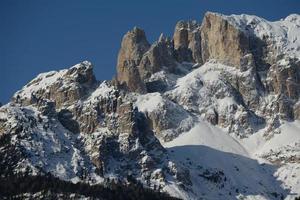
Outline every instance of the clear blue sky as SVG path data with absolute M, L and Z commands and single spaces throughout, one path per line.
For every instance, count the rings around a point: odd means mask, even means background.
M 14 93 L 39 73 L 54 70 L 66 68 L 84 60 L 90 60 L 94 65 L 94 70 L 98 80 L 110 79 L 115 73 L 116 58 L 123 34 L 136 25 L 144 29 L 148 38 L 151 42 L 157 39 L 161 32 L 171 36 L 176 22 L 181 19 L 194 19 L 201 21 L 205 11 L 213 11 L 228 14 L 238 14 L 242 13 L 258 15 L 270 20 L 276 20 L 284 17 L 291 13 L 300 13 L 300 0 L 105 0 L 0 0 L 0 101 L 6 103 Z

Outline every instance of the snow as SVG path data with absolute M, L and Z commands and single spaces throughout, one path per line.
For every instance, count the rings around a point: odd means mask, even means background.
M 7 115 L 7 114 L 4 109 L 0 109 L 0 120 L 6 120 L 8 116 Z M 3 108 L 4 108 L 4 107 L 3 106 Z
M 73 69 L 78 69 L 81 67 L 91 68 L 92 67 L 90 62 L 88 61 L 84 61 L 80 63 L 73 66 L 68 69 L 65 69 L 57 71 L 52 71 L 40 74 L 26 85 L 19 91 L 14 95 L 15 99 L 18 95 L 23 98 L 30 99 L 32 94 L 33 94 L 40 90 L 47 90 L 52 85 L 57 82 L 62 81 L 63 78 L 66 78 L 66 75 L 71 76 L 75 76 L 71 74 L 67 74 Z M 74 86 L 75 85 L 71 83 L 73 82 L 67 82 L 66 84 L 62 83 L 61 88 L 69 87 L 70 88 Z
M 293 156 L 300 158 L 300 121 L 296 121 L 292 122 L 285 122 L 280 128 L 281 132 L 280 134 L 276 134 L 270 139 L 266 139 L 263 135 L 263 130 L 249 137 L 242 140 L 241 143 L 248 151 L 252 158 L 255 158 L 262 162 L 268 162 L 261 157 L 265 157 L 271 160 L 281 159 L 282 160 L 278 169 L 274 172 L 274 176 L 279 180 L 283 182 L 282 187 L 290 189 L 290 195 L 287 196 L 286 199 L 294 199 L 299 194 L 300 188 L 300 167 L 299 163 L 285 163 L 287 159 L 291 158 Z
M 222 117 L 224 126 L 226 126 L 231 133 L 241 136 L 245 136 L 252 133 L 258 128 L 257 124 L 251 123 L 252 121 L 259 122 L 256 116 L 247 113 L 242 101 L 241 101 L 234 88 L 236 83 L 239 78 L 247 77 L 249 72 L 250 71 L 241 72 L 236 68 L 227 65 L 221 64 L 214 60 L 209 61 L 198 68 L 192 71 L 188 74 L 178 79 L 175 87 L 171 90 L 166 92 L 165 95 L 170 99 L 183 107 L 186 111 L 194 112 L 201 117 L 214 120 L 217 115 Z M 252 118 L 245 124 L 238 122 L 242 117 L 247 118 L 248 114 Z M 255 96 L 254 92 L 257 91 L 249 89 L 248 96 Z M 248 81 L 252 83 L 252 79 L 250 78 L 245 80 Z M 230 126 L 230 125 L 234 119 L 234 126 Z M 256 87 L 251 85 L 250 87 L 255 88 Z
M 300 34 L 299 36 L 300 28 L 300 15 L 296 14 L 292 14 L 288 16 L 284 19 L 277 21 L 271 22 L 262 18 L 252 15 L 248 15 L 244 14 L 240 15 L 230 15 L 228 16 L 216 13 L 212 13 L 222 17 L 226 20 L 231 24 L 247 34 L 252 34 L 256 36 L 261 39 L 268 38 L 275 43 L 275 47 L 278 51 L 278 54 L 284 53 L 288 53 L 290 56 L 300 58 Z
M 111 94 L 112 94 L 116 91 L 114 87 L 113 86 L 109 86 L 107 82 L 105 81 L 103 81 L 98 87 L 98 88 L 91 93 L 89 97 L 86 101 L 85 103 L 92 103 L 92 104 L 96 103 L 102 98 L 110 98 Z
M 210 60 L 210 61 L 206 63 L 200 67 L 194 70 L 185 76 L 181 78 L 178 79 L 174 89 L 172 93 L 183 94 L 181 93 L 187 94 L 192 93 L 200 89 L 202 85 L 206 85 L 216 83 L 214 82 L 219 82 L 221 78 L 222 72 L 227 71 L 232 73 L 234 74 L 239 72 L 234 68 L 230 66 L 225 65 L 218 63 L 214 60 Z
M 165 100 L 163 98 L 160 93 L 156 92 L 157 93 L 150 93 L 143 95 L 139 95 L 137 98 L 136 103 L 135 101 L 135 106 L 137 106 L 139 111 L 144 112 L 152 112 L 155 110 L 159 109 L 165 104 Z
M 84 66 L 84 67 L 91 68 L 92 66 L 91 62 L 87 61 L 82 61 L 82 62 L 75 65 L 71 67 L 70 68 L 70 69 L 74 69 L 74 68 L 78 69 Z
M 17 92 L 14 96 L 17 97 L 15 96 L 19 95 L 25 98 L 30 98 L 32 94 L 41 89 L 45 89 L 64 76 L 64 74 L 68 71 L 66 70 L 63 70 L 59 71 L 53 71 L 45 73 L 40 74 L 34 79 L 25 86 L 23 87 L 21 91 Z
M 285 124 L 281 126 L 281 133 L 279 134 L 273 135 L 275 136 L 271 139 L 273 140 L 268 140 L 262 147 L 259 151 L 264 152 L 277 148 L 291 144 L 298 141 L 299 143 L 300 141 L 300 121 L 296 121 L 292 122 L 285 122 Z
M 48 119 L 48 117 L 42 115 L 37 110 L 37 109 L 31 106 L 25 107 L 8 107 L 9 118 L 7 120 L 8 126 L 13 126 L 21 122 L 24 129 L 27 130 L 26 134 L 19 135 L 18 139 L 15 137 L 11 139 L 12 144 L 23 150 L 26 156 L 25 161 L 20 161 L 17 166 L 19 166 L 15 169 L 21 171 L 27 167 L 32 168 L 34 174 L 36 174 L 41 168 L 43 172 L 48 172 L 64 180 L 76 182 L 82 181 L 82 174 L 88 172 L 88 177 L 92 177 L 91 181 L 102 181 L 95 174 L 92 163 L 87 157 L 82 149 L 79 140 L 77 140 L 78 134 L 71 133 L 67 130 L 55 119 Z M 37 116 L 42 116 L 42 121 L 38 122 Z M 44 128 L 46 124 L 50 128 Z M 37 123 L 36 126 L 32 124 Z
M 163 145 L 166 147 L 178 146 L 191 145 L 205 145 L 210 147 L 221 151 L 234 153 L 242 155 L 247 155 L 247 151 L 233 138 L 228 135 L 228 133 L 224 132 L 222 129 L 201 121 L 195 125 L 191 130 L 187 132 L 182 134 L 172 141 Z
M 237 104 L 237 102 L 235 101 L 233 97 L 225 97 L 221 99 L 217 99 L 218 110 L 223 113 L 227 111 L 229 111 L 231 110 L 227 110 L 231 108 L 229 107 L 234 104 Z
M 247 145 L 249 142 L 248 149 L 252 139 L 242 141 L 229 135 L 221 129 L 200 120 L 190 131 L 180 135 L 171 142 L 163 143 L 163 145 L 168 151 L 171 157 L 176 163 L 180 163 L 187 167 L 190 171 L 193 184 L 193 189 L 196 193 L 196 196 L 187 198 L 185 195 L 171 188 L 167 189 L 185 199 L 195 199 L 201 197 L 205 199 L 230 199 L 234 197 L 226 195 L 230 192 L 237 197 L 243 197 L 243 199 L 276 199 L 269 194 L 273 192 L 284 195 L 296 193 L 299 188 L 299 184 L 300 180 L 298 179 L 300 170 L 299 164 L 280 166 L 269 164 L 265 161 L 259 161 L 257 157 L 248 152 Z M 210 171 L 216 171 L 220 170 L 224 172 L 224 175 L 227 179 L 224 186 L 220 188 L 209 182 L 205 183 L 205 181 L 197 175 L 207 169 Z M 298 135 L 300 132 L 297 125 L 290 124 L 282 127 L 285 132 L 288 128 L 288 133 L 282 133 L 286 136 L 279 136 L 274 141 L 270 140 L 274 148 L 279 145 L 283 145 L 290 142 L 288 137 L 298 138 L 293 136 L 298 128 Z M 283 143 L 278 142 L 284 138 Z M 288 196 L 287 199 L 291 198 L 295 196 Z M 232 192 L 238 189 L 238 193 Z M 256 148 L 253 144 L 251 148 Z M 285 177 L 289 181 L 284 181 Z
M 300 158 L 300 121 L 288 122 L 283 122 L 279 128 L 280 132 L 272 132 L 266 135 L 266 128 L 260 130 L 241 138 L 228 133 L 227 129 L 221 129 L 202 120 L 206 114 L 222 116 L 224 121 L 228 117 L 235 119 L 234 123 L 226 126 L 236 127 L 235 132 L 240 133 L 242 128 L 235 124 L 243 115 L 247 113 L 234 97 L 231 87 L 227 82 L 224 77 L 229 74 L 233 77 L 243 78 L 249 75 L 249 71 L 241 72 L 235 68 L 212 60 L 195 69 L 192 63 L 181 63 L 176 67 L 186 75 L 170 74 L 163 70 L 153 74 L 147 81 L 162 81 L 166 84 L 169 91 L 165 93 L 132 94 L 136 108 L 155 123 L 151 125 L 163 125 L 157 128 L 166 140 L 162 140 L 157 136 L 161 143 L 167 150 L 168 157 L 164 161 L 172 167 L 178 166 L 189 170 L 192 186 L 185 186 L 191 190 L 187 192 L 180 188 L 172 175 L 167 174 L 164 190 L 174 196 L 186 199 L 247 199 L 251 200 L 276 199 L 271 193 L 287 196 L 286 199 L 293 199 L 300 192 L 300 168 L 299 161 L 295 162 L 294 158 Z M 11 141 L 13 145 L 19 145 L 29 157 L 17 164 L 17 170 L 21 171 L 28 167 L 32 168 L 33 174 L 38 174 L 41 169 L 45 172 L 49 172 L 62 179 L 74 182 L 85 181 L 96 183 L 103 181 L 95 172 L 95 168 L 90 159 L 99 156 L 99 149 L 94 147 L 99 146 L 104 136 L 112 134 L 108 127 L 99 127 L 96 132 L 89 134 L 74 134 L 65 129 L 56 119 L 50 119 L 43 115 L 42 122 L 38 122 L 36 127 L 30 127 L 29 116 L 37 121 L 37 116 L 41 114 L 33 107 L 15 107 L 7 105 L 0 108 L 0 120 L 6 121 L 8 127 L 14 128 L 23 120 L 28 131 L 20 133 L 21 138 L 13 135 Z M 267 41 L 276 48 L 278 54 L 284 53 L 291 57 L 300 57 L 300 15 L 293 14 L 279 21 L 271 22 L 257 16 L 245 15 L 232 15 L 228 16 L 217 14 L 245 33 Z M 53 71 L 40 74 L 15 95 L 27 98 L 39 90 L 47 90 L 51 85 L 64 79 L 69 70 L 91 67 L 91 63 L 85 61 L 72 67 L 68 70 Z M 117 89 L 104 80 L 84 101 L 78 101 L 86 108 L 97 103 L 102 99 L 110 99 Z M 152 163 L 154 157 L 145 154 L 140 160 L 142 164 Z M 118 136 L 119 144 L 128 138 L 129 133 L 125 133 Z M 284 58 L 277 62 L 285 67 L 289 67 L 289 60 Z M 109 164 L 111 168 L 123 166 L 117 161 L 112 160 Z M 137 138 L 132 150 L 143 148 Z M 267 102 L 274 102 L 275 96 L 270 95 L 263 99 Z M 163 168 L 154 169 L 153 176 L 161 174 Z M 113 177 L 117 176 L 111 169 L 107 175 Z M 45 124 L 50 125 L 49 129 L 44 128 Z M 88 177 L 82 178 L 83 174 L 87 173 Z M 68 87 L 72 87 L 72 83 L 68 82 Z M 216 178 L 210 181 L 209 176 Z M 237 108 L 232 111 L 233 104 Z M 247 84 L 253 79 L 247 79 Z M 267 107 L 274 105 L 266 103 Z M 61 87 L 66 87 L 64 82 Z M 158 130 L 153 130 L 155 135 Z
M 300 121 L 296 121 L 292 122 L 284 122 L 284 123 L 280 128 L 281 132 L 280 134 L 276 134 L 271 138 L 273 139 L 267 139 L 264 135 L 264 130 L 262 130 L 252 135 L 247 138 L 244 138 L 241 142 L 243 145 L 252 156 L 259 155 L 263 153 L 269 152 L 271 150 L 275 151 L 274 150 L 294 143 L 299 141 L 300 143 Z
M 284 165 L 278 169 L 274 175 L 280 180 L 283 182 L 284 182 L 283 187 L 286 188 L 290 189 L 290 191 L 289 195 L 284 199 L 289 200 L 293 200 L 297 197 L 299 197 L 300 185 L 300 168 L 299 163 L 289 163 L 285 165 Z
M 178 135 L 183 132 L 189 130 L 193 126 L 194 120 L 192 116 L 185 110 L 179 105 L 171 101 L 160 93 L 154 92 L 156 93 L 150 93 L 143 95 L 138 95 L 134 104 L 140 112 L 142 112 L 153 121 L 153 131 L 158 134 L 156 135 L 159 139 L 163 141 L 166 140 L 170 140 Z

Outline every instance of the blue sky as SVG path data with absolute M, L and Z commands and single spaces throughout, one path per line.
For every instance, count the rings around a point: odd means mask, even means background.
M 300 13 L 300 0 L 150 0 L 66 0 L 0 0 L 0 101 L 6 103 L 14 93 L 39 73 L 66 68 L 84 60 L 90 60 L 94 65 L 94 70 L 98 80 L 111 79 L 115 72 L 116 59 L 122 36 L 130 29 L 136 25 L 144 29 L 150 42 L 156 40 L 162 32 L 169 36 L 173 35 L 174 25 L 181 19 L 194 19 L 201 21 L 205 11 L 213 11 L 228 14 L 238 14 L 242 13 L 258 15 L 270 20 L 275 20 L 283 18 L 292 13 Z

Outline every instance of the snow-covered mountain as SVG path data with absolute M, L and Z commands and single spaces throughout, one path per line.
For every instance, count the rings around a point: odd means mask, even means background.
M 132 182 L 140 182 L 145 187 L 182 199 L 293 199 L 300 194 L 300 15 L 293 14 L 279 21 L 271 22 L 256 16 L 244 15 L 225 15 L 207 12 L 201 24 L 195 21 L 181 21 L 176 24 L 173 38 L 166 37 L 162 34 L 156 42 L 150 45 L 143 30 L 136 27 L 124 35 L 119 53 L 116 77 L 110 81 L 97 81 L 94 76 L 92 63 L 85 61 L 67 69 L 40 74 L 15 94 L 10 102 L 0 108 L 0 164 L 1 178 L 21 177 L 50 176 L 69 183 L 81 183 L 89 186 L 104 185 L 108 179 L 126 185 Z M 63 198 L 96 198 L 85 192 L 68 190 L 68 194 Z M 38 191 L 12 192 L 10 196 L 19 195 L 30 198 L 44 198 Z

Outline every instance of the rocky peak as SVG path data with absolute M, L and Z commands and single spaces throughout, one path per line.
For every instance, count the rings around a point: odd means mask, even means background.
M 48 72 L 39 75 L 14 95 L 13 101 L 0 108 L 0 142 L 1 146 L 0 155 L 5 155 L 0 163 L 0 167 L 18 172 L 29 166 L 40 170 L 37 174 L 50 173 L 67 181 L 74 180 L 96 182 L 103 178 L 114 176 L 120 179 L 133 178 L 152 188 L 158 188 L 171 193 L 176 190 L 176 195 L 185 199 L 218 199 L 221 192 L 225 199 L 231 199 L 234 192 L 245 190 L 244 194 L 261 194 L 268 199 L 274 190 L 273 171 L 263 170 L 266 165 L 250 161 L 261 151 L 267 151 L 265 146 L 279 145 L 281 137 L 287 137 L 281 141 L 293 148 L 292 141 L 297 134 L 289 135 L 288 131 L 280 135 L 284 123 L 299 132 L 295 119 L 300 119 L 300 60 L 292 55 L 299 55 L 298 34 L 299 15 L 292 15 L 281 21 L 273 23 L 255 16 L 243 15 L 226 16 L 221 14 L 207 12 L 201 25 L 194 21 L 181 21 L 176 24 L 173 40 L 161 34 L 157 41 L 150 45 L 143 30 L 136 27 L 124 35 L 118 59 L 116 80 L 100 82 L 96 81 L 91 63 L 85 61 L 65 70 Z M 267 182 L 257 179 L 243 182 L 240 177 L 248 176 L 249 172 L 261 177 L 261 171 L 266 172 Z M 7 164 L 16 153 L 21 153 L 14 166 Z M 280 174 L 284 184 L 298 177 L 285 179 L 287 173 Z M 229 153 L 222 162 L 213 162 L 224 157 L 224 152 Z M 248 147 L 256 147 L 252 142 L 259 143 L 256 152 Z M 298 157 L 289 153 L 294 163 Z M 241 188 L 234 185 L 235 181 L 241 182 Z M 233 157 L 232 162 L 224 162 Z M 5 147 L 12 150 L 5 152 Z M 207 186 L 214 189 L 207 191 Z M 5 138 L 1 135 L 13 136 Z M 206 148 L 212 146 L 213 151 Z
M 174 47 L 176 51 L 177 55 L 177 60 L 180 62 L 184 61 L 202 63 L 201 55 L 200 32 L 200 24 L 199 24 L 195 21 L 179 21 L 176 25 L 173 37 L 174 43 Z
M 142 80 L 144 80 L 149 77 L 153 74 L 159 71 L 160 71 L 164 66 L 167 71 L 172 71 L 172 67 L 173 69 L 176 62 L 176 61 L 174 57 L 174 51 L 173 44 L 170 39 L 165 37 L 162 33 L 158 40 L 152 44 L 150 48 L 143 56 L 139 65 L 139 70 Z
M 149 49 L 150 45 L 147 40 L 146 37 L 145 33 L 142 29 L 135 27 L 134 26 L 133 30 L 127 32 L 124 36 L 122 40 L 121 47 L 118 57 L 118 68 L 121 68 L 130 65 L 136 66 L 138 65 L 143 54 Z
M 247 36 L 241 31 L 226 20 L 222 15 L 215 13 L 207 12 L 204 17 L 202 24 L 201 31 L 201 42 L 202 58 L 204 63 L 210 59 L 215 59 L 224 64 L 238 67 L 242 65 L 244 58 L 244 56 L 250 53 L 249 46 L 249 40 Z
M 141 28 L 134 27 L 134 29 L 126 33 L 122 39 L 121 48 L 118 55 L 117 70 L 117 79 L 121 85 L 130 91 L 141 93 L 145 93 L 145 86 L 141 80 L 137 67 L 144 53 L 149 49 L 150 45 L 146 38 L 145 32 Z
M 57 109 L 64 105 L 69 105 L 83 97 L 91 90 L 95 87 L 96 83 L 97 82 L 93 73 L 93 68 L 90 62 L 84 61 L 68 69 L 64 70 L 56 71 L 52 71 L 47 73 L 43 73 L 39 75 L 25 86 L 13 96 L 13 101 L 22 105 L 37 104 L 42 100 L 47 99 L 55 102 Z
M 195 20 L 191 21 L 184 21 L 182 20 L 176 23 L 173 39 L 174 39 L 174 45 L 175 49 L 177 49 L 181 47 L 183 47 L 187 48 L 189 45 L 189 34 L 190 34 L 195 31 L 197 31 L 200 27 L 200 26 Z
M 70 68 L 66 73 L 65 75 L 66 77 L 70 77 L 70 79 L 73 79 L 80 84 L 84 84 L 93 85 L 96 81 L 96 79 L 94 75 L 93 70 L 92 64 L 88 61 L 83 61 L 83 62 Z

